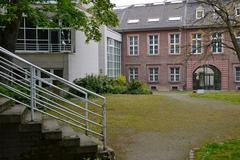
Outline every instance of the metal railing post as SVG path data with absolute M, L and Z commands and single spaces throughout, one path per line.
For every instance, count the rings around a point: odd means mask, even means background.
M 104 98 L 103 103 L 103 107 L 102 105 L 103 109 L 102 107 L 103 111 L 102 109 L 103 114 L 102 112 L 103 116 L 103 149 L 105 150 L 107 146 L 107 138 L 106 140 L 107 136 L 106 119 L 106 98 Z
M 86 132 L 85 130 L 86 135 L 88 135 L 88 131 L 89 127 L 88 121 L 87 121 L 89 116 L 88 109 L 88 94 L 85 94 L 85 101 L 86 99 L 85 106 L 85 110 L 86 108 L 85 113 L 85 124 Z
M 36 81 L 36 77 L 35 79 L 36 73 L 36 69 L 32 66 L 31 65 L 30 72 L 30 91 L 31 103 L 30 101 L 31 105 L 30 103 L 31 109 L 31 120 L 33 121 L 35 117 L 34 116 L 34 110 L 36 106 L 35 97 L 36 99 L 36 87 L 35 89 Z

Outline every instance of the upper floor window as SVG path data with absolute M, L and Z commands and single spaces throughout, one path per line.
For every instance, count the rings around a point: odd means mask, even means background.
M 149 35 L 148 39 L 149 37 L 149 46 L 148 44 L 149 48 L 148 51 L 149 55 L 155 55 L 159 54 L 159 36 L 157 35 Z
M 240 16 L 240 7 L 239 7 L 237 8 L 236 9 L 236 16 Z
M 236 67 L 235 70 L 235 80 L 236 82 L 240 82 L 240 67 Z
M 240 32 L 238 32 L 236 36 L 237 42 L 240 47 Z
M 139 46 L 138 42 L 139 44 L 138 40 L 138 36 L 130 36 L 128 37 L 129 47 L 129 55 L 138 55 L 138 51 L 139 47 L 138 44 Z
M 197 9 L 196 10 L 196 19 L 200 19 L 204 17 L 205 16 L 204 13 L 204 9 L 200 8 L 199 8 Z
M 192 34 L 192 53 L 195 54 L 201 54 L 202 52 L 202 34 L 198 33 L 194 33 L 196 34 Z
M 169 42 L 170 48 L 170 54 L 179 54 L 180 52 L 180 34 L 170 34 L 169 39 L 170 37 L 170 44 Z
M 215 53 L 222 53 L 223 49 L 222 42 L 222 37 L 223 39 L 222 33 L 214 33 L 212 36 L 212 52 Z
M 158 82 L 159 80 L 159 72 L 157 67 L 153 67 L 155 68 L 149 68 L 149 81 L 152 82 Z
M 180 68 L 178 67 L 171 67 L 170 70 L 170 81 L 173 82 L 179 82 L 180 80 Z
M 129 81 L 134 80 L 138 80 L 138 68 L 129 68 Z

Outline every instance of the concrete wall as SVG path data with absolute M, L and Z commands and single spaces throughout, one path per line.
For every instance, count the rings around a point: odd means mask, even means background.
M 99 60 L 98 55 L 98 43 L 93 41 L 90 41 L 87 45 L 86 40 L 86 38 L 83 32 L 77 31 L 76 30 L 75 37 L 75 53 L 69 54 L 69 65 L 68 69 L 69 75 L 69 80 L 72 81 L 78 78 L 86 76 L 86 74 L 99 74 L 99 68 L 98 64 Z

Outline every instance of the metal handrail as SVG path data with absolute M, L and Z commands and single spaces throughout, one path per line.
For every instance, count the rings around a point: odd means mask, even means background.
M 1 47 L 0 48 L 0 53 L 6 56 L 0 56 L 0 80 L 1 78 L 0 86 L 12 92 L 11 95 L 0 93 L 1 96 L 4 96 L 10 99 L 31 109 L 31 115 L 33 121 L 34 119 L 34 111 L 38 111 L 42 113 L 74 126 L 87 135 L 97 138 L 101 141 L 104 148 L 106 149 L 106 99 L 105 97 L 86 89 L 49 72 L 33 64 Z M 43 74 L 55 81 L 59 82 L 63 86 L 59 86 L 40 76 Z M 47 88 L 39 84 L 45 84 L 48 88 Z M 66 98 L 66 96 L 72 97 L 75 99 Z M 92 95 L 95 98 L 91 98 Z

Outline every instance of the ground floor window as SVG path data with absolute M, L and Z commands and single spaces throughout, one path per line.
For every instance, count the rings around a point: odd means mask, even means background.
M 129 68 L 129 81 L 136 80 L 138 80 L 138 68 Z
M 240 82 L 240 67 L 236 67 L 235 70 L 235 78 L 236 82 Z
M 149 81 L 152 82 L 158 82 L 159 80 L 159 69 L 156 67 L 152 68 L 149 68 Z
M 221 88 L 221 73 L 215 66 L 209 65 L 205 65 L 196 69 L 193 73 L 193 89 L 195 90 L 199 89 L 212 90 L 220 90 Z
M 178 67 L 171 67 L 170 70 L 170 81 L 173 82 L 179 82 L 180 80 L 180 68 Z

